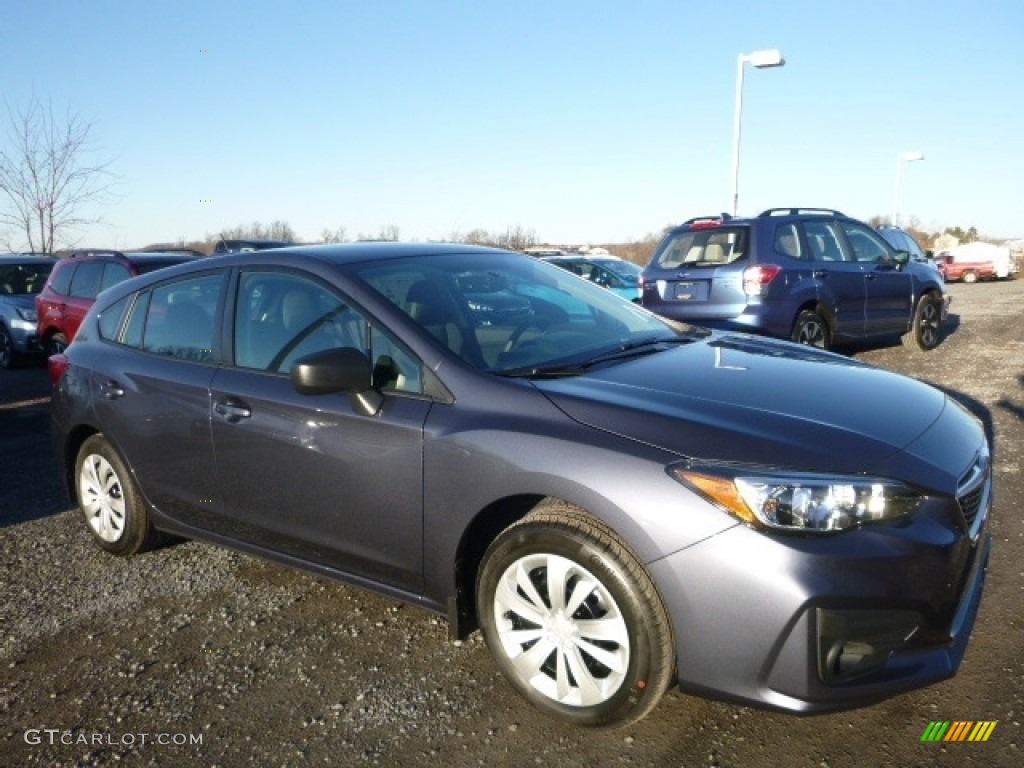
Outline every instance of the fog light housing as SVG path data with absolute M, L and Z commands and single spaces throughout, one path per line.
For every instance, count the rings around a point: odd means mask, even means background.
M 836 610 L 819 608 L 816 615 L 819 677 L 825 684 L 842 684 L 865 677 L 883 667 L 893 652 L 910 647 L 913 639 L 921 628 L 922 616 L 914 611 Z

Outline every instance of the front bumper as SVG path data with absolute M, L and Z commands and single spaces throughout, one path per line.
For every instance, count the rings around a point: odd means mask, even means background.
M 649 566 L 674 619 L 680 689 L 704 696 L 797 713 L 818 713 L 862 706 L 954 676 L 961 662 L 979 608 L 991 543 L 984 523 L 973 537 L 951 525 L 948 510 L 934 507 L 901 524 L 875 526 L 821 538 L 770 536 L 741 525 Z

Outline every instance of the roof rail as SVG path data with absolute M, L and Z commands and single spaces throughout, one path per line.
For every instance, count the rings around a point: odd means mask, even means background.
M 785 215 L 816 214 L 846 216 L 841 212 L 835 209 L 819 208 L 812 208 L 773 208 L 767 209 L 759 214 L 758 217 L 765 217 Z
M 110 255 L 118 257 L 124 257 L 124 255 L 121 251 L 113 249 L 93 248 L 89 248 L 85 249 L 75 249 L 68 253 L 66 257 L 69 258 L 76 258 L 81 256 L 98 254 L 103 255 Z

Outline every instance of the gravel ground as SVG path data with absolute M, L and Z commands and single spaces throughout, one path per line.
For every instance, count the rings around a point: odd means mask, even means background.
M 997 502 L 992 526 L 995 542 L 985 599 L 965 661 L 956 679 L 866 709 L 810 718 L 791 717 L 670 693 L 648 719 L 620 731 L 575 731 L 537 715 L 499 678 L 479 637 L 452 645 L 443 619 L 388 599 L 204 544 L 186 542 L 124 561 L 106 555 L 93 546 L 57 484 L 48 438 L 45 370 L 34 367 L 0 374 L 0 766 L 202 765 L 207 766 L 529 766 L 882 766 L 981 765 L 1005 767 L 1024 765 L 1024 615 L 1024 485 L 1020 453 L 1024 435 L 1024 280 L 953 287 L 948 339 L 933 354 L 911 353 L 895 343 L 846 351 L 854 357 L 919 377 L 947 391 L 983 418 L 994 441 Z M 921 743 L 921 735 L 931 720 L 998 721 L 986 743 Z

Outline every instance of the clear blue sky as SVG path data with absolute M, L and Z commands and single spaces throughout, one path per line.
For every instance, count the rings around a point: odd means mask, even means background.
M 740 214 L 789 205 L 834 207 L 863 219 L 892 212 L 898 153 L 919 149 L 927 159 L 904 166 L 901 213 L 929 230 L 962 225 L 994 237 L 1024 237 L 1024 3 L 1019 0 L 889 0 L 696 3 L 682 0 L 318 0 L 243 0 L 1 0 L 0 98 L 14 108 L 35 96 L 92 121 L 94 141 L 118 178 L 117 198 L 99 211 L 106 223 L 81 234 L 79 245 L 129 247 L 215 233 L 224 227 L 285 219 L 303 239 L 315 240 L 323 228 L 345 227 L 350 238 L 394 225 L 403 239 L 442 239 L 477 228 L 497 233 L 518 226 L 550 243 L 593 243 L 632 240 L 692 216 L 728 210 L 731 202 L 731 163 L 737 55 L 761 48 L 780 48 L 787 59 L 783 69 L 745 70 Z

